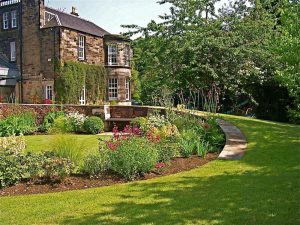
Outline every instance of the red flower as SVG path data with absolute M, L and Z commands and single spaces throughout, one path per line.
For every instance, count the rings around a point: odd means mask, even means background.
M 203 123 L 202 127 L 205 129 L 209 129 L 210 127 L 210 125 L 205 123 L 204 125 Z
M 52 104 L 52 100 L 48 99 L 45 99 L 44 102 L 44 104 Z
M 159 162 L 161 163 L 157 163 L 155 166 L 156 169 L 160 169 L 166 166 L 167 165 L 163 162 Z

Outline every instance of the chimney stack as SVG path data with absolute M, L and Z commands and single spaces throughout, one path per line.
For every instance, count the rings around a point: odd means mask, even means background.
M 79 16 L 79 13 L 78 15 L 76 7 L 72 6 L 72 10 L 70 14 L 71 14 L 75 16 Z

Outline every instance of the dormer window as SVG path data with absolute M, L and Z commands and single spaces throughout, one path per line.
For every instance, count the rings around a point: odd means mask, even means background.
M 113 45 L 109 45 L 108 48 L 108 64 L 111 65 L 117 65 L 117 45 L 115 44 L 111 44 Z
M 9 13 L 8 12 L 4 12 L 3 15 L 3 29 L 8 29 L 9 25 Z
M 11 12 L 11 26 L 12 28 L 16 28 L 17 26 L 17 11 L 15 10 Z
M 81 35 L 79 35 L 79 41 L 78 54 L 79 60 L 85 60 L 85 36 Z

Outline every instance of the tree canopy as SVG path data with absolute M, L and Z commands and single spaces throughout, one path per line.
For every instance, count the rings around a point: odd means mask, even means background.
M 147 27 L 139 27 L 135 25 L 125 25 L 131 31 L 124 35 L 131 35 L 140 33 L 141 37 L 134 40 L 135 54 L 135 63 L 141 82 L 141 99 L 149 104 L 155 95 L 162 95 L 163 89 L 168 88 L 175 96 L 177 92 L 192 93 L 210 89 L 212 85 L 217 85 L 221 91 L 221 98 L 226 104 L 223 111 L 237 104 L 241 101 L 247 99 L 254 105 L 259 107 L 262 103 L 257 90 L 262 89 L 268 98 L 272 98 L 272 94 L 267 87 L 279 88 L 283 92 L 287 89 L 290 98 L 295 99 L 299 98 L 299 2 L 286 0 L 252 1 L 233 1 L 216 12 L 215 3 L 219 0 L 160 0 L 159 4 L 170 4 L 170 13 L 160 16 L 163 22 L 150 21 Z M 290 103 L 290 99 L 284 99 L 285 103 L 277 106 L 277 108 L 284 107 L 297 108 L 297 102 Z

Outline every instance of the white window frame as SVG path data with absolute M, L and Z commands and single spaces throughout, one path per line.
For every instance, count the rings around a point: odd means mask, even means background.
M 86 105 L 86 87 L 84 86 L 80 93 L 80 96 L 79 101 L 80 105 Z
M 3 15 L 2 20 L 3 18 L 3 29 L 5 30 L 9 28 L 9 12 L 4 12 Z
M 117 100 L 118 98 L 118 78 L 109 78 L 108 90 L 109 100 Z
M 85 60 L 85 36 L 81 35 L 79 35 L 78 48 L 78 59 L 81 60 Z
M 46 88 L 46 92 L 45 90 L 46 95 L 45 98 L 49 100 L 52 100 L 53 96 L 53 85 L 47 85 Z
M 117 53 L 118 51 L 117 44 L 112 44 L 108 45 L 108 64 L 111 65 L 117 65 Z
M 125 85 L 126 97 L 125 95 L 126 99 L 126 100 L 130 100 L 130 80 L 128 77 L 125 81 Z
M 123 55 L 124 53 L 124 62 L 125 66 L 130 66 L 130 45 L 125 45 L 124 51 Z
M 11 10 L 11 26 L 12 28 L 16 28 L 17 26 L 17 10 L 13 10 L 12 12 Z
M 10 58 L 11 62 L 15 62 L 16 60 L 16 42 L 14 41 L 12 42 L 10 42 Z

